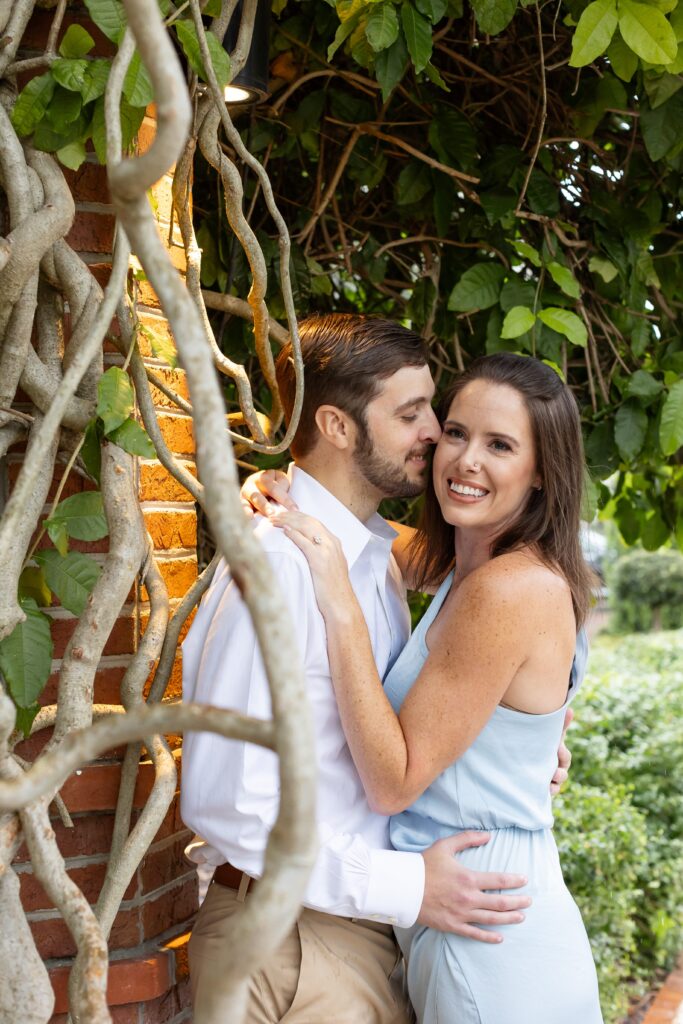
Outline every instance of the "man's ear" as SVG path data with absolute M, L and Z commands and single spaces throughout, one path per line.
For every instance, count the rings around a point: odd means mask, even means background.
M 349 416 L 342 410 L 332 405 L 323 405 L 318 407 L 315 414 L 315 421 L 322 438 L 339 450 L 345 450 L 352 444 L 354 435 L 354 426 Z

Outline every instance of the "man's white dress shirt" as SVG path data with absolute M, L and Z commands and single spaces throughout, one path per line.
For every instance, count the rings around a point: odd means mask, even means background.
M 415 922 L 422 902 L 424 886 L 424 863 L 421 855 L 390 850 L 387 818 L 371 811 L 344 737 L 335 699 L 327 653 L 324 621 L 317 607 L 311 575 L 305 557 L 284 532 L 262 518 L 255 530 L 272 566 L 273 574 L 288 601 L 304 667 L 315 732 L 318 767 L 317 816 L 320 848 L 304 900 L 306 906 L 337 915 L 379 920 L 407 927 Z M 278 812 L 279 788 L 277 756 L 268 749 L 206 733 L 187 733 L 184 740 L 181 803 L 182 818 L 199 835 L 186 852 L 194 862 L 218 865 L 226 861 L 250 875 L 260 878 L 267 839 Z M 264 667 L 249 614 L 225 563 L 221 561 L 183 645 L 183 699 L 229 708 L 258 717 L 271 718 L 271 706 Z M 363 524 L 323 486 L 298 467 L 291 466 L 291 495 L 302 511 L 314 515 L 340 539 L 349 567 L 351 583 L 367 622 L 379 675 L 384 676 L 408 639 L 410 625 L 403 581 L 390 549 L 395 533 L 378 514 Z

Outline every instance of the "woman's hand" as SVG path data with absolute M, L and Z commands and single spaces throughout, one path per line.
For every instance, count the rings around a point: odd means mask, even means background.
M 270 517 L 279 511 L 278 505 L 294 511 L 298 510 L 298 506 L 289 496 L 290 480 L 285 472 L 273 469 L 253 473 L 244 481 L 240 490 L 240 498 L 244 512 L 250 518 L 259 513 L 266 517 Z
M 278 512 L 271 513 L 270 518 L 272 524 L 281 527 L 303 553 L 308 561 L 312 576 L 318 606 L 326 621 L 343 618 L 358 606 L 349 579 L 347 561 L 339 539 L 316 519 L 300 512 Z

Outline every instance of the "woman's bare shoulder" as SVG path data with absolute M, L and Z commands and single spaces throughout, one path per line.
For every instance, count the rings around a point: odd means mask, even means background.
M 571 604 L 571 591 L 565 578 L 557 571 L 542 562 L 536 554 L 528 549 L 521 549 L 496 556 L 476 569 L 466 577 L 462 585 L 463 597 L 485 599 L 492 602 L 506 604 L 512 603 L 519 608 L 530 610 L 537 607 L 546 608 L 549 601 L 554 605 Z

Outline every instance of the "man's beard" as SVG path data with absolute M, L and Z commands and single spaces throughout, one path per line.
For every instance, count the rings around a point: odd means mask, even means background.
M 354 455 L 357 468 L 367 481 L 381 493 L 384 498 L 411 498 L 422 494 L 426 485 L 426 478 L 410 479 L 404 467 L 385 458 L 374 448 L 372 437 L 367 429 L 358 424 L 358 433 Z M 407 458 L 419 454 L 427 454 L 427 447 L 416 448 L 408 454 Z

